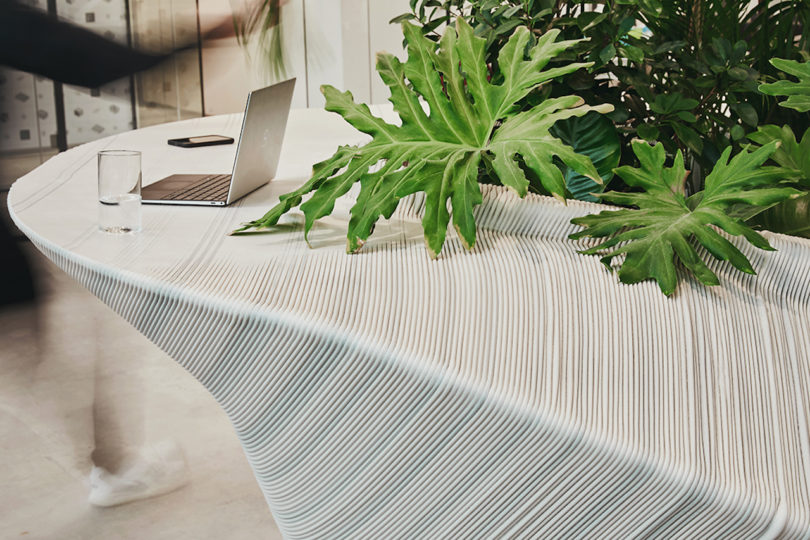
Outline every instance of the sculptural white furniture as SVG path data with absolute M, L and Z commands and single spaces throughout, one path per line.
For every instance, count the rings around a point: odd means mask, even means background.
M 109 236 L 96 230 L 96 152 L 107 147 L 142 150 L 145 184 L 173 172 L 226 172 L 234 146 L 183 150 L 165 145 L 169 137 L 207 133 L 238 134 L 240 116 L 215 117 L 139 130 L 84 145 L 57 156 L 16 183 L 8 199 L 13 219 L 41 250 L 193 374 L 212 393 L 230 417 L 281 531 L 288 538 L 592 538 L 663 537 L 709 538 L 810 537 L 810 305 L 810 241 L 768 234 L 777 252 L 769 253 L 743 248 L 760 276 L 742 276 L 714 263 L 724 285 L 710 289 L 685 280 L 673 298 L 664 297 L 653 282 L 623 286 L 592 257 L 577 255 L 569 218 L 599 209 L 594 205 L 529 196 L 524 200 L 490 185 L 477 215 L 479 244 L 468 254 L 452 233 L 439 260 L 430 260 L 423 246 L 418 199 L 406 199 L 391 219 L 381 223 L 360 254 L 344 254 L 347 203 L 313 229 L 308 247 L 295 216 L 273 232 L 245 237 L 226 236 L 239 224 L 257 217 L 280 195 L 306 179 L 312 163 L 329 156 L 337 145 L 365 140 L 334 115 L 312 110 L 292 112 L 278 179 L 230 208 L 144 207 L 144 232 L 134 236 Z

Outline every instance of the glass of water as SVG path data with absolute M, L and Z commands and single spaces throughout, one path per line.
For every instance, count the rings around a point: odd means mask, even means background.
M 98 187 L 99 209 L 99 227 L 101 231 L 112 233 L 133 233 L 141 231 L 141 153 L 137 151 L 121 150 L 106 150 L 98 153 Z

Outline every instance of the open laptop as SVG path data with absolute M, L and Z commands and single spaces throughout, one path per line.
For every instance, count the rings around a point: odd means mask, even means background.
M 226 206 L 269 182 L 276 173 L 295 83 L 295 78 L 249 93 L 233 166 L 232 174 L 175 174 L 142 188 L 142 202 L 148 204 L 199 205 Z

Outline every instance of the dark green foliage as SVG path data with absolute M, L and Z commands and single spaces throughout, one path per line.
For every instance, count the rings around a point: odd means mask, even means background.
M 768 208 L 754 208 L 748 212 L 754 214 L 751 221 L 766 229 L 799 236 L 810 237 L 810 127 L 805 132 L 799 141 L 790 126 L 764 125 L 747 137 L 762 146 L 775 141 L 781 144 L 778 150 L 771 156 L 771 160 L 781 166 L 794 171 L 791 177 L 797 187 L 809 193 L 799 198 L 787 200 Z M 799 83 L 783 80 L 776 83 L 761 85 L 760 90 L 769 94 L 788 97 L 781 106 L 805 112 L 810 109 L 810 64 L 773 59 L 774 65 L 799 78 Z
M 552 132 L 594 161 L 605 184 L 611 179 L 607 160 L 600 161 L 600 156 L 613 156 L 615 137 L 625 149 L 634 138 L 656 143 L 653 151 L 645 142 L 633 142 L 634 153 L 616 154 L 621 166 L 611 184 L 613 191 L 598 195 L 602 187 L 569 181 L 569 191 L 578 198 L 592 201 L 594 192 L 603 200 L 631 208 L 574 220 L 588 228 L 574 236 L 609 237 L 606 241 L 586 253 L 602 253 L 607 264 L 618 255 L 622 261 L 619 275 L 625 283 L 654 278 L 668 295 L 676 288 L 675 271 L 677 260 L 706 284 L 718 281 L 692 249 L 696 241 L 711 253 L 744 271 L 754 271 L 737 250 L 711 228 L 718 227 L 733 235 L 741 234 L 758 247 L 768 248 L 767 242 L 742 221 L 780 232 L 810 236 L 810 194 L 810 169 L 810 0 L 629 0 L 588 2 L 537 0 L 411 0 L 411 12 L 401 17 L 418 21 L 429 37 L 443 24 L 464 17 L 486 41 L 489 61 L 497 54 L 512 29 L 526 27 L 535 37 L 554 27 L 567 39 L 585 38 L 558 60 L 594 62 L 591 68 L 551 82 L 521 103 L 528 110 L 539 99 L 576 92 L 590 104 L 611 104 L 615 110 L 597 121 L 612 120 L 612 126 L 604 126 L 583 145 L 564 136 L 590 117 L 559 123 Z M 674 168 L 664 168 L 665 157 L 674 158 Z M 759 167 L 768 158 L 780 167 Z M 749 142 L 763 146 L 749 155 Z M 778 96 L 788 97 L 778 107 Z M 795 134 L 805 133 L 800 142 Z
M 663 143 L 670 157 L 681 149 L 692 172 L 687 190 L 700 190 L 704 176 L 728 145 L 740 151 L 747 135 L 761 123 L 788 124 L 799 134 L 810 127 L 810 115 L 792 114 L 775 106 L 777 101 L 757 90 L 758 83 L 783 80 L 785 76 L 768 61 L 774 56 L 796 61 L 809 57 L 810 1 L 762 1 L 752 4 L 747 0 L 629 0 L 587 3 L 544 0 L 412 0 L 411 12 L 400 17 L 418 21 L 427 35 L 435 37 L 442 24 L 464 17 L 475 29 L 476 34 L 486 38 L 489 62 L 495 57 L 514 27 L 526 27 L 536 36 L 554 27 L 567 39 L 587 38 L 558 61 L 594 61 L 593 67 L 549 84 L 544 93 L 551 96 L 575 93 L 591 104 L 609 103 L 615 107 L 610 116 L 625 148 L 634 137 Z M 628 151 L 622 163 L 633 164 L 633 158 Z M 531 96 L 524 105 L 531 107 Z M 619 184 L 616 189 L 629 189 Z
M 621 152 L 621 143 L 619 137 L 608 118 L 604 115 L 595 112 L 591 112 L 584 116 L 566 119 L 558 121 L 551 130 L 551 134 L 570 146 L 578 153 L 588 156 L 596 168 L 603 182 L 599 184 L 586 176 L 565 165 L 561 164 L 565 178 L 566 186 L 571 196 L 576 199 L 596 201 L 595 193 L 601 193 L 613 176 L 613 170 L 619 163 Z

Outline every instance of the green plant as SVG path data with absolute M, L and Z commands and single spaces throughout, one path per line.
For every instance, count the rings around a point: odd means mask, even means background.
M 621 141 L 607 116 L 593 112 L 585 115 L 557 121 L 549 132 L 579 153 L 588 156 L 594 164 L 603 182 L 596 182 L 592 179 L 563 164 L 561 166 L 565 179 L 566 186 L 573 198 L 581 200 L 598 201 L 596 195 L 602 192 L 613 177 L 613 170 L 619 163 L 621 155 Z
M 668 295 L 675 289 L 675 270 L 678 259 L 704 283 L 716 283 L 716 278 L 689 246 L 707 240 L 709 252 L 745 271 L 753 271 L 732 244 L 719 242 L 711 226 L 719 226 L 731 234 L 742 234 L 760 248 L 768 245 L 750 226 L 763 226 L 779 232 L 810 235 L 810 177 L 807 172 L 810 137 L 810 67 L 796 60 L 810 58 L 810 2 L 787 0 L 641 0 L 581 2 L 552 0 L 411 0 L 411 10 L 397 19 L 417 21 L 426 35 L 436 40 L 441 24 L 463 19 L 472 25 L 476 34 L 486 38 L 487 60 L 491 63 L 514 28 L 525 28 L 535 37 L 554 27 L 566 39 L 584 38 L 555 60 L 560 62 L 589 61 L 592 67 L 552 81 L 517 104 L 525 110 L 550 97 L 575 93 L 591 104 L 611 104 L 614 112 L 594 120 L 592 115 L 558 123 L 550 131 L 598 165 L 603 185 L 573 182 L 566 170 L 570 193 L 587 201 L 596 198 L 631 208 L 574 220 L 589 227 L 575 236 L 607 236 L 607 240 L 587 253 L 602 253 L 608 265 L 617 255 L 623 258 L 618 275 L 626 282 L 655 278 Z M 771 150 L 755 150 L 756 160 L 746 159 L 748 140 Z M 632 143 L 635 152 L 613 154 L 617 137 L 622 147 Z M 611 178 L 614 164 L 620 164 L 610 192 L 599 195 Z M 598 130 L 585 126 L 587 120 L 606 122 L 613 123 Z M 770 152 L 775 167 L 758 168 Z M 779 108 L 773 96 L 789 96 Z M 675 160 L 672 168 L 663 168 L 667 156 Z M 650 152 L 637 138 L 656 145 Z M 726 177 L 730 170 L 742 175 L 736 178 Z M 794 132 L 806 134 L 798 143 Z M 799 78 L 798 82 L 787 79 L 785 73 Z M 646 179 L 632 171 L 645 171 Z
M 788 96 L 788 99 L 781 103 L 781 106 L 794 109 L 800 112 L 806 112 L 810 111 L 810 63 L 802 63 L 778 58 L 774 58 L 770 61 L 774 66 L 783 71 L 798 78 L 799 82 L 792 82 L 787 80 L 783 80 L 773 83 L 760 85 L 759 90 L 765 94 L 777 96 Z
M 496 175 L 497 180 L 523 197 L 531 184 L 527 173 L 536 178 L 543 189 L 561 199 L 567 195 L 565 177 L 554 163 L 555 158 L 577 173 L 600 183 L 600 175 L 590 160 L 549 133 L 556 121 L 584 115 L 591 111 L 610 112 L 610 105 L 586 106 L 578 96 L 563 96 L 542 100 L 526 111 L 515 105 L 543 83 L 591 65 L 587 63 L 567 63 L 544 69 L 551 60 L 579 42 L 555 40 L 560 32 L 550 30 L 530 44 L 530 34 L 524 27 L 516 30 L 502 48 L 491 74 L 486 65 L 484 40 L 474 36 L 472 28 L 462 19 L 457 20 L 456 29 L 448 28 L 437 45 L 412 24 L 402 24 L 409 56 L 404 64 L 391 54 L 378 54 L 377 70 L 391 91 L 391 100 L 402 121 L 401 127 L 389 124 L 371 114 L 367 106 L 355 104 L 349 92 L 342 93 L 330 86 L 323 87 L 327 110 L 336 112 L 357 129 L 372 136 L 372 141 L 361 147 L 341 147 L 334 156 L 316 166 L 312 178 L 300 188 L 281 197 L 280 202 L 263 217 L 237 231 L 274 226 L 282 215 L 300 203 L 305 194 L 314 192 L 300 207 L 305 216 L 305 232 L 309 231 L 315 220 L 332 213 L 336 199 L 358 182 L 362 185 L 349 222 L 347 251 L 353 252 L 362 247 L 380 216 L 389 217 L 403 196 L 418 192 L 426 194 L 425 212 L 422 222 L 429 253 L 435 258 L 441 251 L 451 216 L 447 206 L 448 199 L 452 208 L 452 220 L 466 248 L 474 246 L 476 234 L 473 210 L 482 200 L 478 179 L 481 162 Z M 425 99 L 431 114 L 424 112 L 419 98 Z
M 810 127 L 806 131 L 799 142 L 790 126 L 763 125 L 756 132 L 748 135 L 748 139 L 761 145 L 765 145 L 773 141 L 779 141 L 780 147 L 771 155 L 771 160 L 780 166 L 796 171 L 792 179 L 797 187 L 807 192 L 805 196 L 784 201 L 769 208 L 756 207 L 749 211 L 752 215 L 750 221 L 767 229 L 799 236 L 810 237 Z M 793 62 L 777 58 L 770 61 L 773 65 L 799 78 L 799 84 L 784 80 L 775 83 L 759 85 L 760 90 L 766 94 L 789 97 L 779 105 L 803 112 L 810 110 L 810 63 Z
M 761 167 L 779 146 L 776 140 L 752 152 L 744 150 L 729 160 L 731 148 L 725 150 L 706 180 L 704 189 L 690 196 L 685 195 L 685 182 L 688 174 L 680 151 L 676 154 L 672 168 L 665 167 L 666 154 L 662 144 L 652 146 L 642 141 L 634 141 L 633 150 L 641 164 L 640 168 L 625 166 L 615 170 L 628 185 L 643 189 L 637 193 L 607 192 L 601 195 L 602 200 L 636 208 L 606 211 L 571 220 L 585 229 L 571 235 L 572 240 L 587 237 L 608 238 L 601 243 L 580 252 L 589 255 L 602 255 L 601 261 L 610 269 L 614 258 L 624 256 L 617 274 L 623 283 L 633 283 L 655 278 L 664 294 L 671 295 L 677 287 L 676 259 L 704 285 L 717 285 L 719 280 L 702 259 L 696 249 L 696 244 L 703 246 L 712 256 L 727 261 L 743 273 L 755 274 L 754 269 L 744 254 L 712 227 L 718 227 L 730 235 L 741 236 L 759 249 L 772 250 L 768 240 L 738 219 L 727 214 L 730 207 L 737 203 L 759 206 L 766 206 L 802 194 L 794 188 L 774 185 L 790 173 L 780 167 Z
M 793 173 L 784 179 L 792 180 L 801 188 L 810 191 L 810 128 L 805 133 L 801 140 L 798 142 L 790 126 L 765 125 L 760 127 L 756 132 L 748 135 L 749 140 L 764 146 L 775 141 L 779 143 L 777 150 L 771 155 L 770 159 L 780 166 Z
M 411 10 L 396 19 L 419 22 L 426 35 L 436 39 L 441 24 L 464 18 L 474 27 L 476 34 L 487 39 L 487 58 L 491 63 L 515 27 L 526 28 L 536 36 L 554 27 L 566 39 L 589 38 L 572 47 L 559 61 L 591 61 L 594 66 L 548 84 L 539 97 L 578 94 L 589 104 L 611 103 L 615 109 L 609 116 L 624 147 L 635 138 L 662 142 L 671 157 L 680 149 L 686 157 L 691 173 L 687 190 L 700 190 L 705 174 L 728 145 L 739 151 L 746 142 L 744 137 L 761 122 L 787 124 L 800 133 L 810 125 L 808 115 L 791 115 L 775 106 L 775 100 L 757 91 L 759 80 L 776 81 L 782 76 L 768 60 L 774 55 L 797 60 L 808 53 L 810 2 L 789 0 L 763 0 L 753 3 L 747 0 L 635 0 L 584 2 L 554 0 L 411 0 Z M 620 163 L 632 166 L 635 157 L 628 151 Z M 533 96 L 529 96 L 522 105 L 530 109 Z M 613 189 L 632 189 L 619 181 Z

